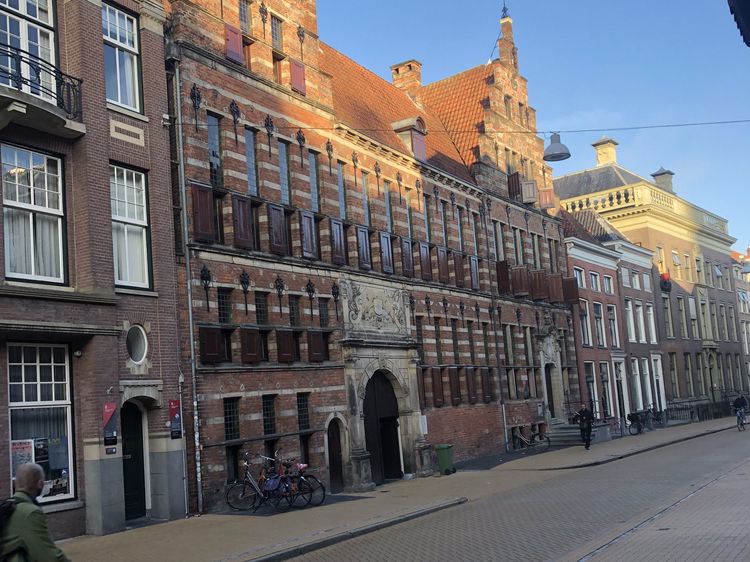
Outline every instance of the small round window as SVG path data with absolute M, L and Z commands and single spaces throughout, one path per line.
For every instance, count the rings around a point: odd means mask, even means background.
M 141 326 L 135 325 L 128 330 L 126 342 L 127 350 L 130 358 L 133 362 L 138 364 L 142 363 L 146 356 L 148 345 L 147 337 L 145 331 Z

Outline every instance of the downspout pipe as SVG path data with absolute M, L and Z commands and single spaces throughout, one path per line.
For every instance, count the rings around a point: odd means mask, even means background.
M 189 238 L 186 183 L 184 161 L 182 103 L 180 93 L 182 84 L 180 67 L 179 46 L 173 45 L 178 54 L 173 58 L 173 62 L 175 75 L 174 102 L 176 110 L 176 123 L 177 133 L 176 138 L 178 157 L 178 171 L 180 195 L 183 252 L 185 260 L 186 289 L 190 359 L 194 448 L 197 496 L 197 509 L 199 513 L 203 513 L 204 503 L 202 484 L 202 466 L 199 411 L 198 410 L 195 335 L 192 304 L 193 300 L 191 256 L 189 244 Z

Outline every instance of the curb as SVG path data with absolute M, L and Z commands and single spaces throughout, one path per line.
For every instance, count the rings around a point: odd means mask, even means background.
M 274 562 L 286 560 L 357 537 L 392 526 L 402 523 L 452 507 L 466 503 L 469 499 L 465 497 L 460 497 L 390 519 L 339 533 L 335 535 L 301 545 L 289 548 L 255 558 L 246 558 L 243 562 Z
M 650 446 L 645 448 L 598 461 L 594 461 L 586 463 L 573 465 L 550 468 L 542 468 L 536 470 L 543 471 L 566 470 L 598 466 L 640 454 L 648 452 L 671 445 L 684 442 L 690 440 L 704 436 L 709 435 L 736 428 L 733 426 L 727 427 L 711 430 L 701 433 L 684 437 L 670 441 Z

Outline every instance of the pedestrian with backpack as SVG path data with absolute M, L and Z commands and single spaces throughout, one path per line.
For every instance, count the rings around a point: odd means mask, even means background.
M 10 498 L 0 503 L 0 562 L 69 562 L 69 560 L 60 548 L 56 546 L 49 533 L 46 522 L 46 517 L 36 500 L 44 487 L 44 471 L 38 464 L 28 463 L 18 466 L 15 477 L 15 494 Z

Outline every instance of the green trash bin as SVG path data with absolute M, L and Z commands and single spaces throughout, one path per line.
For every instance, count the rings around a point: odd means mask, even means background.
M 435 446 L 439 471 L 441 475 L 449 475 L 455 473 L 456 470 L 453 464 L 453 445 L 449 444 L 441 444 Z

